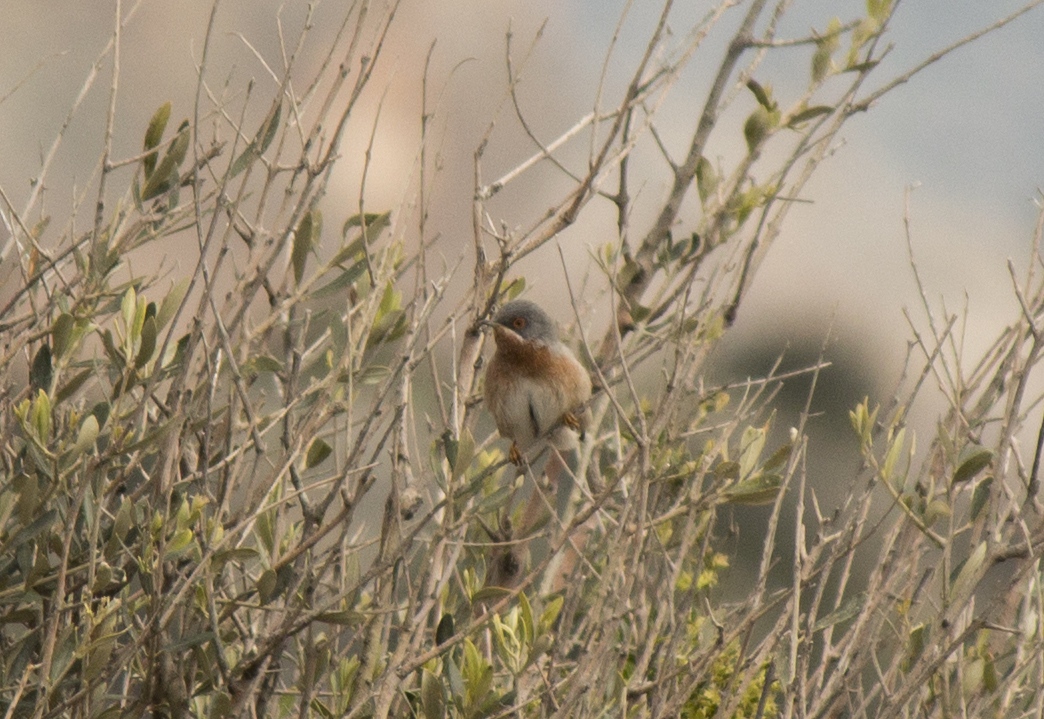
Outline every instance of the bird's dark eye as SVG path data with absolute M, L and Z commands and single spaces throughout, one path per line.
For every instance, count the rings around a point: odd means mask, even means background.
M 512 326 L 517 330 L 521 330 L 525 328 L 527 324 L 526 318 L 522 317 L 515 317 L 512 321 Z

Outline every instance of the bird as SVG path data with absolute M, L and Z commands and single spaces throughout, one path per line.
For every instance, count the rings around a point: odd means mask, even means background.
M 514 300 L 505 304 L 492 320 L 481 323 L 492 329 L 496 347 L 485 374 L 484 400 L 501 436 L 512 442 L 508 458 L 519 467 L 548 442 L 553 449 L 545 468 L 546 491 L 533 492 L 515 524 L 508 517 L 501 519 L 501 532 L 486 531 L 500 545 L 494 551 L 486 580 L 489 586 L 514 587 L 520 581 L 530 550 L 529 540 L 517 541 L 515 537 L 528 538 L 547 521 L 551 509 L 562 522 L 566 519 L 580 457 L 580 444 L 589 414 L 587 404 L 592 394 L 592 379 L 570 348 L 560 339 L 554 321 L 536 304 L 527 300 Z M 581 531 L 574 538 L 551 575 L 553 584 L 568 577 L 587 536 Z M 600 492 L 603 486 L 592 462 L 584 473 L 593 492 Z
M 566 444 L 576 445 L 576 437 L 564 437 L 560 430 L 567 428 L 583 434 L 587 403 L 592 393 L 592 382 L 589 374 L 570 348 L 560 340 L 555 323 L 547 313 L 531 300 L 517 299 L 505 304 L 486 325 L 492 328 L 496 348 L 485 374 L 484 400 L 501 436 L 512 442 L 509 458 L 517 465 L 521 464 L 524 453 L 546 437 L 558 449 L 564 449 Z

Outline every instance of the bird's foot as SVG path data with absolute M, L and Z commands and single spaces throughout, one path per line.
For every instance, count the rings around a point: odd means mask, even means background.
M 522 464 L 523 457 L 516 443 L 512 442 L 509 452 L 509 459 L 514 465 L 519 466 Z
M 579 418 L 571 412 L 566 412 L 562 417 L 561 422 L 565 425 L 578 432 L 582 431 L 582 424 Z

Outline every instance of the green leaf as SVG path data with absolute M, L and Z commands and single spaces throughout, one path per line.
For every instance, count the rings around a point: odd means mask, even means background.
M 179 126 L 177 133 L 168 146 L 167 157 L 171 158 L 174 164 L 175 168 L 180 166 L 185 160 L 191 139 L 189 131 L 190 125 L 186 118 Z
M 180 181 L 178 169 L 187 155 L 190 140 L 189 123 L 185 119 L 179 127 L 178 134 L 173 138 L 163 159 L 150 175 L 141 191 L 141 201 L 146 201 L 158 196 L 176 187 Z
M 386 285 L 368 339 L 368 344 L 372 345 L 382 342 L 395 340 L 404 333 L 406 329 L 405 314 L 401 309 L 402 303 L 402 294 L 396 290 L 394 285 L 390 280 Z
M 848 620 L 860 614 L 866 601 L 866 596 L 865 592 L 849 598 L 835 611 L 817 620 L 813 627 L 813 633 L 834 625 Z
M 143 149 L 147 151 L 157 147 L 163 135 L 171 114 L 172 104 L 168 101 L 156 110 L 148 125 L 143 144 Z M 144 177 L 148 180 L 155 168 L 158 153 L 154 152 L 143 158 Z
M 544 634 L 548 632 L 553 628 L 564 605 L 564 598 L 560 593 L 547 602 L 538 622 L 536 630 L 538 634 Z
M 739 479 L 740 475 L 740 466 L 738 462 L 732 461 L 722 461 L 714 468 L 714 472 L 717 477 L 721 479 Z
M 977 581 L 979 572 L 986 558 L 987 552 L 987 546 L 984 540 L 973 551 L 960 567 L 956 577 L 953 581 L 949 597 L 956 601 L 961 602 L 970 595 Z
M 813 83 L 818 83 L 824 79 L 830 70 L 832 60 L 833 50 L 826 41 L 821 41 L 816 43 L 816 49 L 812 56 L 811 67 L 811 77 Z
M 274 596 L 276 590 L 277 580 L 276 572 L 272 569 L 266 569 L 262 573 L 257 582 L 257 589 L 260 600 L 262 604 L 267 604 L 270 599 Z
M 346 237 L 348 233 L 353 227 L 365 228 L 364 237 L 367 244 L 369 244 L 390 224 L 391 214 L 389 211 L 384 213 L 366 213 L 353 215 L 346 220 L 342 230 L 342 235 Z
M 149 313 L 148 310 L 149 305 L 144 296 L 138 296 L 136 304 L 134 314 L 133 324 L 131 330 L 131 337 L 137 343 L 141 337 L 141 333 L 145 320 Z
M 906 656 L 901 663 L 901 668 L 903 672 L 908 672 L 922 655 L 925 647 L 927 630 L 925 624 L 919 624 L 912 628 L 909 634 L 909 642 Z
M 63 357 L 69 348 L 75 325 L 75 319 L 68 313 L 62 313 L 55 319 L 51 329 L 53 352 L 54 357 L 59 358 Z
M 879 24 L 883 23 L 886 19 L 891 9 L 892 0 L 867 0 L 866 5 L 868 15 Z
M 823 80 L 833 69 L 832 56 L 839 46 L 842 29 L 840 18 L 834 17 L 829 22 L 823 37 L 817 40 L 815 51 L 812 58 L 811 69 L 812 83 L 816 84 Z
M 752 474 L 763 451 L 767 436 L 767 427 L 754 427 L 748 426 L 743 431 L 740 444 L 740 455 L 739 459 L 740 467 L 739 476 L 744 479 Z
M 946 517 L 951 516 L 952 512 L 949 505 L 943 500 L 938 498 L 930 501 L 924 511 L 922 520 L 926 526 L 931 526 L 941 517 Z
M 130 530 L 134 525 L 134 507 L 133 503 L 129 497 L 123 496 L 120 507 L 113 522 L 112 536 L 121 541 L 124 540 Z
M 282 365 L 279 361 L 272 357 L 267 355 L 259 355 L 252 357 L 243 364 L 243 372 L 248 375 L 256 375 L 263 372 L 277 373 L 283 369 Z
M 463 650 L 464 660 L 461 672 L 465 683 L 466 707 L 474 709 L 481 706 L 492 685 L 492 666 L 484 660 L 481 654 L 469 638 L 463 641 L 464 652 Z
M 438 677 L 425 667 L 422 671 L 421 684 L 421 704 L 425 719 L 444 719 L 446 712 L 445 698 L 442 683 Z
M 351 266 L 335 279 L 310 293 L 313 298 L 317 299 L 340 293 L 355 283 L 366 271 L 366 266 L 364 262 L 360 261 Z
M 30 420 L 38 438 L 41 444 L 45 445 L 50 441 L 51 425 L 51 407 L 48 395 L 40 388 L 37 396 L 32 405 L 30 412 Z
M 118 367 L 122 368 L 125 362 L 122 352 L 116 347 L 111 330 L 105 329 L 101 334 L 102 345 L 110 361 Z
M 533 641 L 535 628 L 532 613 L 532 609 L 528 599 L 524 593 L 520 593 L 519 598 L 519 615 L 521 631 L 521 641 L 528 646 Z
M 901 428 L 892 440 L 882 464 L 880 472 L 881 476 L 884 481 L 891 481 L 894 468 L 904 448 L 905 440 L 905 428 Z
M 963 662 L 961 681 L 962 690 L 966 696 L 972 696 L 981 691 L 983 679 L 984 663 L 982 657 L 972 656 L 969 661 Z
M 138 353 L 135 360 L 135 368 L 139 369 L 145 366 L 151 359 L 155 351 L 158 331 L 155 317 L 149 317 L 143 322 L 141 333 L 141 340 Z
M 867 61 L 869 62 L 847 64 L 843 72 L 867 72 L 875 68 L 879 63 L 879 61 Z
M 776 474 L 760 474 L 740 482 L 725 492 L 727 501 L 732 504 L 747 505 L 758 505 L 770 503 L 776 498 L 782 488 L 782 478 Z
M 958 459 L 958 466 L 953 477 L 953 483 L 959 483 L 971 480 L 990 464 L 994 455 L 992 451 L 976 444 L 969 444 L 962 450 Z
M 43 498 L 40 483 L 35 475 L 18 474 L 12 479 L 11 487 L 18 496 L 15 512 L 18 519 L 22 524 L 27 524 L 37 515 L 37 511 Z
M 96 595 L 104 591 L 112 581 L 114 573 L 110 565 L 102 559 L 97 565 L 95 578 L 92 584 L 92 593 Z
M 173 559 L 188 550 L 194 541 L 194 536 L 190 527 L 176 530 L 165 548 L 164 557 L 165 560 Z
M 999 684 L 999 679 L 994 658 L 992 653 L 987 652 L 983 659 L 984 664 L 983 669 L 983 674 L 982 685 L 985 690 L 992 693 L 997 691 Z
M 698 160 L 696 171 L 697 189 L 702 202 L 706 203 L 709 198 L 716 193 L 719 181 L 715 170 L 711 162 L 702 156 Z
M 274 112 L 263 122 L 255 137 L 232 163 L 229 170 L 229 180 L 242 172 L 260 157 L 269 146 L 276 135 L 279 125 L 281 113 L 281 103 L 274 108 Z
M 499 586 L 489 585 L 491 586 L 485 586 L 475 592 L 471 598 L 472 604 L 476 605 L 487 602 L 492 603 L 501 599 L 505 596 L 510 593 L 510 590 Z
M 312 210 L 305 213 L 298 225 L 293 242 L 291 257 L 295 281 L 296 285 L 300 285 L 303 276 L 308 254 L 318 246 L 322 227 L 322 214 L 317 210 Z
M 771 89 L 766 89 L 753 79 L 747 80 L 747 86 L 754 95 L 758 103 L 767 111 L 772 111 L 776 109 L 776 104 L 771 98 Z
M 507 302 L 516 298 L 525 290 L 526 282 L 524 277 L 516 277 L 503 287 L 500 294 L 501 302 Z
M 32 387 L 42 392 L 49 392 L 53 378 L 53 372 L 52 355 L 51 350 L 48 344 L 43 343 L 34 356 L 30 370 L 30 382 Z
M 92 407 L 91 414 L 97 418 L 100 427 L 104 427 L 110 414 L 111 408 L 107 402 L 98 402 Z
M 436 645 L 441 645 L 450 639 L 455 634 L 453 614 L 447 613 L 441 617 L 436 629 L 435 636 Z
M 9 540 L 5 544 L 5 551 L 11 551 L 35 538 L 47 530 L 58 519 L 58 512 L 54 509 L 50 509 L 39 516 L 30 523 L 21 529 Z
M 273 555 L 277 537 L 275 535 L 277 518 L 274 508 L 259 514 L 255 522 L 255 531 L 262 545 L 269 556 Z
M 111 635 L 105 635 L 107 636 L 98 642 L 88 656 L 83 672 L 84 680 L 90 682 L 98 678 L 108 666 L 109 668 L 112 652 L 115 647 L 115 636 Z
M 134 287 L 130 286 L 124 294 L 121 303 L 121 316 L 128 336 L 133 336 L 133 332 L 134 322 L 137 310 L 137 299 Z
M 336 265 L 342 265 L 348 260 L 357 260 L 362 258 L 365 250 L 365 237 L 359 236 L 346 244 L 337 252 L 331 260 L 331 264 Z
M 321 438 L 315 438 L 308 447 L 306 454 L 306 459 L 305 463 L 306 469 L 310 469 L 320 464 L 327 459 L 332 452 L 331 446 Z
M 973 522 L 977 518 L 989 499 L 991 486 L 994 480 L 993 476 L 987 476 L 977 483 L 973 492 L 972 500 L 970 510 L 970 518 Z
M 451 469 L 455 466 L 458 453 L 459 441 L 453 437 L 451 432 L 448 428 L 441 436 L 443 447 L 443 451 Z
M 281 114 L 281 102 L 279 102 L 274 109 L 272 115 L 268 118 L 263 126 L 263 133 L 259 130 L 259 136 L 261 136 L 260 150 L 259 154 L 263 154 L 271 144 L 276 136 L 280 124 Z
M 773 113 L 762 106 L 758 106 L 745 121 L 743 130 L 749 153 L 755 152 L 775 125 L 773 121 Z
M 789 459 L 793 449 L 793 444 L 788 442 L 780 446 L 765 462 L 761 468 L 765 471 L 773 471 L 781 468 L 786 464 Z
M 470 465 L 475 455 L 476 444 L 474 439 L 468 429 L 464 428 L 458 441 L 454 460 L 451 467 L 452 473 L 451 477 L 455 480 L 461 477 Z
M 872 445 L 872 433 L 874 428 L 879 407 L 875 407 L 872 412 L 869 409 L 869 401 L 868 397 L 864 397 L 863 401 L 857 405 L 856 409 L 849 412 L 850 421 L 853 427 L 860 439 L 861 445 L 864 450 L 868 450 Z
M 156 323 L 158 329 L 162 329 L 173 317 L 184 299 L 190 284 L 190 278 L 186 277 L 173 285 L 168 293 L 161 302 L 159 309 L 156 315 Z
M 56 390 L 54 404 L 57 405 L 69 398 L 94 374 L 94 368 L 88 368 L 80 372 L 74 376 L 63 385 Z
M 805 122 L 820 116 L 830 114 L 834 111 L 834 107 L 820 105 L 807 108 L 796 114 L 790 120 L 787 127 L 794 128 Z
M 98 419 L 93 415 L 88 415 L 81 425 L 78 432 L 76 440 L 72 450 L 75 457 L 93 447 L 99 433 L 99 426 Z

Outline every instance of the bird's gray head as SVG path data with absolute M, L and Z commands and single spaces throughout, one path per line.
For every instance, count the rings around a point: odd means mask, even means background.
M 557 341 L 557 332 L 554 322 L 539 306 L 528 300 L 514 300 L 504 305 L 493 319 L 493 324 L 508 328 L 525 340 L 536 340 L 550 344 Z

